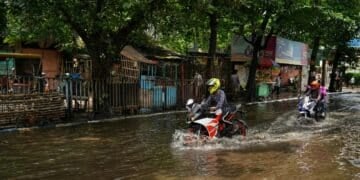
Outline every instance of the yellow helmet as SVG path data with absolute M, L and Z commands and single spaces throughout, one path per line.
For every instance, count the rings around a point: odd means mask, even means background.
M 206 84 L 208 86 L 208 90 L 210 94 L 214 94 L 220 87 L 220 80 L 217 78 L 212 78 L 208 80 Z

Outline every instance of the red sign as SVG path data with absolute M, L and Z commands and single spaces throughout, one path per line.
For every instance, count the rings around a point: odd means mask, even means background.
M 259 66 L 262 67 L 271 67 L 273 65 L 273 61 L 275 60 L 276 40 L 276 37 L 272 36 L 274 37 L 270 37 L 266 46 L 264 50 L 262 51 L 261 51 L 259 59 Z

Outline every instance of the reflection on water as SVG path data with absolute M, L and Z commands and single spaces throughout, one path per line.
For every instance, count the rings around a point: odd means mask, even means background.
M 171 178 L 186 179 L 201 179 L 205 178 L 224 179 L 285 179 L 289 178 L 302 179 L 353 179 L 360 178 L 359 156 L 360 152 L 360 123 L 359 118 L 360 95 L 356 94 L 333 96 L 331 100 L 329 116 L 324 120 L 315 124 L 303 125 L 296 123 L 296 102 L 277 103 L 247 107 L 247 122 L 250 128 L 246 140 L 240 137 L 217 139 L 208 144 L 200 144 L 196 146 L 184 146 L 179 137 L 184 135 L 186 127 L 184 120 L 185 114 L 175 114 L 156 117 L 123 120 L 118 122 L 93 124 L 71 127 L 51 129 L 43 129 L 17 133 L 4 133 L 0 135 L 0 179 L 121 179 L 125 178 L 134 179 L 167 179 Z

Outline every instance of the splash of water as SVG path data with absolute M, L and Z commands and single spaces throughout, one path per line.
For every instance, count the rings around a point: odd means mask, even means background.
M 173 135 L 173 140 L 171 146 L 173 148 L 181 150 L 193 149 L 194 150 L 203 150 L 226 149 L 239 149 L 244 142 L 245 142 L 242 136 L 236 136 L 232 138 L 218 138 L 208 139 L 204 140 L 200 138 L 196 138 L 192 139 L 190 143 L 189 142 L 188 137 L 193 137 L 194 135 L 190 133 L 183 130 L 175 130 L 174 134 Z
M 322 131 L 321 127 L 324 127 L 326 123 L 319 123 L 305 126 L 301 128 L 296 122 L 296 112 L 290 111 L 276 118 L 276 119 L 270 126 L 267 130 L 264 131 L 256 129 L 256 127 L 252 129 L 248 129 L 247 137 L 236 136 L 232 138 L 217 138 L 211 139 L 204 144 L 200 139 L 196 139 L 189 146 L 187 137 L 192 136 L 190 133 L 183 130 L 175 130 L 173 135 L 172 148 L 184 150 L 189 149 L 203 150 L 226 149 L 226 150 L 243 149 L 259 146 L 265 146 L 270 144 L 279 143 L 290 142 L 295 140 L 298 141 L 305 141 L 318 131 L 314 131 L 315 128 L 320 128 L 320 132 Z M 304 131 L 305 127 L 308 128 L 308 131 Z
M 338 128 L 338 125 L 342 123 L 343 119 L 339 117 L 349 114 L 349 110 L 359 108 L 360 95 L 355 97 L 348 95 L 334 97 L 333 101 L 340 101 L 349 100 L 357 103 L 341 103 L 341 107 L 333 110 L 330 109 L 326 118 L 320 121 L 307 124 L 298 123 L 298 113 L 296 110 L 288 111 L 277 117 L 270 125 L 267 129 L 260 129 L 256 126 L 249 129 L 246 138 L 239 137 L 227 138 L 215 138 L 206 143 L 200 143 L 196 142 L 190 146 L 185 145 L 184 137 L 189 136 L 188 132 L 181 130 L 176 130 L 173 135 L 172 147 L 176 149 L 194 149 L 201 150 L 224 149 L 232 150 L 235 149 L 244 149 L 256 146 L 264 146 L 275 143 L 279 143 L 295 141 L 307 141 L 314 136 L 330 132 Z

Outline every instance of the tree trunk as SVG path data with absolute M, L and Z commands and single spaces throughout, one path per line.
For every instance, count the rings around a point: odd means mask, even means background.
M 250 66 L 248 80 L 246 88 L 247 90 L 247 99 L 250 103 L 251 102 L 256 100 L 256 74 L 258 63 L 258 58 L 259 60 L 258 54 L 261 48 L 261 44 L 262 36 L 256 38 L 253 49 L 251 65 Z
M 256 99 L 256 72 L 259 59 L 258 55 L 260 50 L 265 49 L 266 46 L 269 39 L 272 35 L 273 34 L 273 30 L 272 28 L 267 36 L 265 36 L 265 32 L 267 28 L 269 20 L 270 20 L 272 14 L 264 12 L 265 13 L 267 13 L 265 15 L 258 31 L 254 31 L 252 35 L 252 39 L 251 42 L 247 41 L 252 44 L 253 48 L 252 59 L 249 71 L 249 75 L 246 87 L 247 93 L 247 99 L 249 102 L 257 100 Z M 262 45 L 262 41 L 263 37 L 266 37 L 264 45 Z
M 330 92 L 336 92 L 335 83 L 336 73 L 338 66 L 339 61 L 341 53 L 341 48 L 339 47 L 337 47 L 335 55 L 333 62 L 332 73 L 331 71 L 330 79 L 331 77 L 330 81 L 329 88 L 328 88 Z
M 315 37 L 314 38 L 312 44 L 313 45 L 310 62 L 310 69 L 309 73 L 308 84 L 312 82 L 311 81 L 316 77 L 312 77 L 312 72 L 316 71 L 315 70 L 316 61 L 317 57 L 318 49 L 319 51 L 320 38 L 321 37 L 317 36 Z
M 327 78 L 326 77 L 326 64 L 327 66 L 326 60 L 324 57 L 322 60 L 322 70 L 321 85 L 324 86 L 325 86 L 326 82 L 325 82 Z
M 87 45 L 88 52 L 90 56 L 92 59 L 92 77 L 96 79 L 104 80 L 108 78 L 109 76 L 111 65 L 111 57 L 114 56 L 106 52 L 105 48 L 107 48 L 107 46 L 103 45 L 104 46 L 100 46 L 98 45 L 102 43 L 96 42 L 98 43 L 89 43 L 88 47 Z
M 209 16 L 210 33 L 209 44 L 208 57 L 206 67 L 206 78 L 208 79 L 212 77 L 213 75 L 213 70 L 214 62 L 216 55 L 217 37 L 217 30 L 218 26 L 217 17 L 216 13 L 210 13 Z

